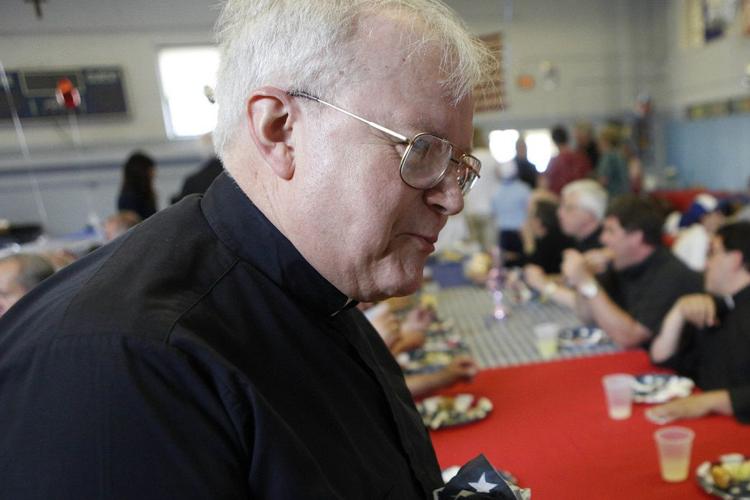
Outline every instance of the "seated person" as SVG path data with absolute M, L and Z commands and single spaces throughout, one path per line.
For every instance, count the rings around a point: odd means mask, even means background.
M 10 308 L 39 283 L 54 273 L 54 269 L 48 260 L 41 256 L 33 254 L 14 254 L 0 259 L 0 316 L 4 315 Z
M 600 236 L 602 224 L 607 206 L 607 194 L 600 184 L 590 179 L 583 179 L 567 184 L 562 190 L 561 202 L 557 210 L 557 214 L 562 232 L 573 239 L 573 245 L 579 251 L 584 253 L 590 250 L 601 248 Z M 555 279 L 548 276 L 540 266 L 533 264 L 527 264 L 524 268 L 524 279 L 530 287 L 541 293 L 543 297 L 549 298 L 559 304 L 574 307 L 575 301 L 575 291 L 562 285 Z
M 709 248 L 711 237 L 726 220 L 722 212 L 717 199 L 711 195 L 703 193 L 698 195 L 689 208 L 682 216 L 679 224 L 681 228 L 672 247 L 672 252 L 692 269 L 701 272 L 706 268 L 706 258 Z
M 421 307 L 414 308 L 407 314 L 403 322 L 399 322 L 396 316 L 389 309 L 385 303 L 382 303 L 370 308 L 368 304 L 360 304 L 362 309 L 369 308 L 365 310 L 365 315 L 382 338 L 391 352 L 395 356 L 401 353 L 421 347 L 425 342 L 427 329 L 434 318 L 432 311 Z M 440 389 L 449 387 L 459 382 L 470 382 L 479 370 L 472 356 L 462 355 L 453 358 L 448 365 L 436 371 L 428 373 L 405 375 L 406 384 L 413 397 L 418 398 Z
M 722 227 L 712 239 L 705 277 L 705 287 L 708 294 L 683 295 L 672 308 L 663 323 L 662 329 L 651 345 L 650 353 L 653 362 L 676 369 L 680 373 L 692 378 L 704 392 L 652 408 L 649 414 L 653 417 L 670 420 L 703 416 L 712 412 L 734 416 L 743 423 L 750 423 L 750 332 L 747 325 L 750 318 L 750 222 L 740 222 Z
M 547 274 L 559 274 L 562 260 L 562 254 L 565 249 L 573 247 L 574 243 L 572 239 L 562 233 L 557 216 L 558 204 L 546 199 L 538 199 L 531 203 L 529 215 L 524 233 L 524 263 L 538 266 Z
M 142 219 L 136 212 L 129 210 L 122 210 L 108 217 L 104 224 L 104 232 L 105 242 L 109 242 L 115 239 L 119 236 L 123 234 L 129 229 L 138 224 Z
M 564 256 L 562 272 L 569 285 L 576 289 L 576 312 L 583 322 L 596 324 L 605 331 L 614 342 L 623 347 L 648 346 L 653 335 L 660 330 L 662 320 L 677 299 L 686 294 L 702 291 L 702 278 L 662 246 L 662 236 L 663 214 L 653 201 L 634 195 L 623 195 L 613 201 L 608 210 L 604 223 L 601 240 L 608 252 L 598 254 L 611 259 L 605 272 L 597 274 L 591 260 L 576 250 L 567 250 Z

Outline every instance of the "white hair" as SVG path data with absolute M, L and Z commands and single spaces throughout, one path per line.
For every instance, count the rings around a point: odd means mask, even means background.
M 562 196 L 576 196 L 578 206 L 594 215 L 598 221 L 603 220 L 607 209 L 608 197 L 606 190 L 596 181 L 589 179 L 583 179 L 569 183 L 562 188 Z
M 444 77 L 441 83 L 452 103 L 456 104 L 469 94 L 493 65 L 493 60 L 487 48 L 470 34 L 456 14 L 438 0 L 227 0 L 217 23 L 216 31 L 221 50 L 221 63 L 218 71 L 215 98 L 218 105 L 218 121 L 213 135 L 216 151 L 222 159 L 230 149 L 235 135 L 240 131 L 251 91 L 266 84 L 288 90 L 303 90 L 318 95 L 333 91 L 345 77 L 367 61 L 356 61 L 351 45 L 355 38 L 358 23 L 362 18 L 376 13 L 389 12 L 408 15 L 412 27 L 419 25 L 420 36 L 416 37 L 413 53 L 430 43 L 437 43 L 442 50 L 441 67 Z

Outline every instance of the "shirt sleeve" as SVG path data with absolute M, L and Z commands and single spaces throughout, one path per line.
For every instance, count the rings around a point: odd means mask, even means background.
M 741 422 L 746 424 L 750 424 L 750 385 L 744 385 L 728 389 L 732 408 L 736 419 Z
M 178 351 L 164 344 L 137 338 L 130 339 L 112 335 L 88 335 L 79 337 L 65 337 L 31 352 L 23 365 L 17 364 L 4 373 L 5 380 L 0 382 L 0 428 L 4 429 L 0 438 L 0 468 L 3 472 L 3 498 L 46 499 L 106 498 L 111 499 L 160 498 L 200 499 L 209 498 L 248 499 L 247 451 L 241 446 L 228 412 L 211 377 Z
M 667 359 L 656 365 L 669 368 L 684 376 L 695 379 L 697 374 L 696 369 L 698 361 L 695 338 L 700 332 L 693 326 L 687 323 L 683 328 L 676 351 Z

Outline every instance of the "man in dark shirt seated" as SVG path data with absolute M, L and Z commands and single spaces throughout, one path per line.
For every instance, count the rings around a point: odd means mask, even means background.
M 234 0 L 227 3 L 218 22 L 221 56 L 215 94 L 219 112 L 214 142 L 228 174 L 221 174 L 203 196 L 192 196 L 144 221 L 121 237 L 51 277 L 0 320 L 0 462 L 3 499 L 305 499 L 428 498 L 443 484 L 435 453 L 394 358 L 355 304 L 413 292 L 420 286 L 424 264 L 449 216 L 459 212 L 481 166 L 467 151 L 471 148 L 473 104 L 471 92 L 492 66 L 486 49 L 443 4 L 433 0 L 383 2 L 332 0 L 269 2 Z
M 741 422 L 750 423 L 750 222 L 741 222 L 722 227 L 713 238 L 705 276 L 705 287 L 708 294 L 687 295 L 679 299 L 665 319 L 659 335 L 654 339 L 650 350 L 652 359 L 655 363 L 674 368 L 680 373 L 691 377 L 704 392 L 653 408 L 648 415 L 658 420 L 671 420 L 683 418 L 699 417 L 712 412 L 734 416 Z
M 567 184 L 562 191 L 561 202 L 557 210 L 557 214 L 562 232 L 573 239 L 575 248 L 580 252 L 584 253 L 601 248 L 600 239 L 602 224 L 607 207 L 608 194 L 598 182 L 588 179 L 583 179 Z M 554 277 L 548 276 L 541 267 L 533 264 L 529 264 L 524 267 L 524 279 L 530 287 L 536 290 L 546 299 L 550 299 L 559 304 L 573 308 L 575 304 L 575 291 L 561 283 Z M 597 257 L 592 253 L 589 258 L 593 260 Z
M 612 202 L 605 218 L 601 239 L 607 250 L 610 261 L 605 271 L 596 275 L 598 263 L 594 263 L 576 250 L 566 251 L 562 268 L 566 280 L 576 291 L 576 311 L 582 321 L 595 323 L 607 333 L 614 342 L 623 347 L 647 346 L 653 335 L 659 331 L 662 320 L 677 299 L 682 295 L 702 291 L 702 279 L 700 275 L 692 271 L 662 245 L 663 214 L 653 201 L 633 195 L 623 195 Z

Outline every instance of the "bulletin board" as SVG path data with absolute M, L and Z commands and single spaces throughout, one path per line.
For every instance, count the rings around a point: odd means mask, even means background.
M 6 73 L 13 102 L 20 119 L 37 119 L 54 117 L 68 114 L 70 112 L 58 103 L 55 97 L 55 92 L 58 81 L 63 78 L 69 79 L 80 93 L 81 103 L 74 111 L 80 117 L 113 116 L 126 116 L 128 112 L 122 68 L 113 66 L 99 66 L 63 69 L 25 69 L 7 70 Z M 5 89 L 0 85 L 0 121 L 12 119 L 11 110 Z

